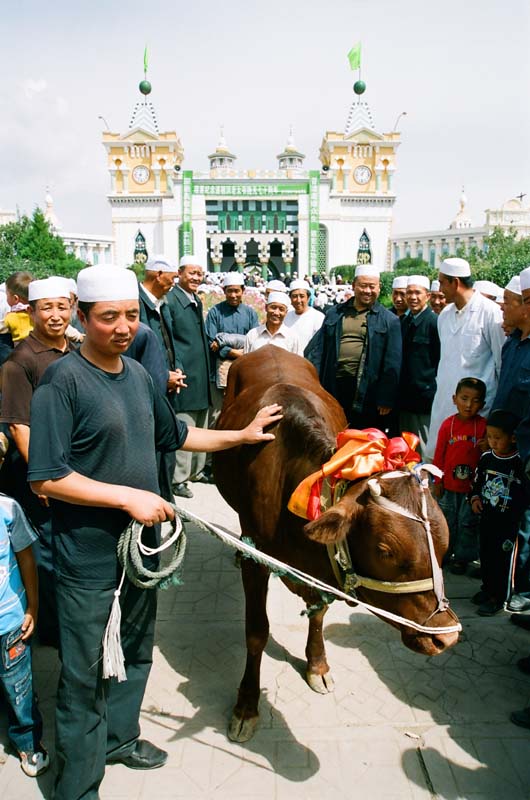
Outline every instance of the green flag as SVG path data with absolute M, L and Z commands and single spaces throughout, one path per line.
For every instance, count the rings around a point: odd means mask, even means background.
M 145 46 L 144 53 L 144 73 L 147 73 L 148 67 L 148 59 L 147 46 Z
M 359 69 L 361 64 L 361 43 L 359 42 L 352 48 L 348 54 L 348 58 L 351 69 L 354 70 Z

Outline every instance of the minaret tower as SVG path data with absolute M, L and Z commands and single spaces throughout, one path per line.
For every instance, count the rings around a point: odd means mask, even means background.
M 210 163 L 210 177 L 222 177 L 233 170 L 237 156 L 230 152 L 227 146 L 224 134 L 224 126 L 221 126 L 220 133 L 220 137 L 215 152 L 208 156 Z
M 305 158 L 305 155 L 298 151 L 294 143 L 293 128 L 291 125 L 287 143 L 282 153 L 277 156 L 279 170 L 285 170 L 287 173 L 287 177 L 295 177 L 297 172 L 298 171 L 303 169 L 303 162 Z

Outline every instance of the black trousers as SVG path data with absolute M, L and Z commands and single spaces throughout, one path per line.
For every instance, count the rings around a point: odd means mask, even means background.
M 480 555 L 482 582 L 482 588 L 490 597 L 494 598 L 499 602 L 507 601 L 511 595 L 513 566 L 515 551 L 515 541 L 517 537 L 517 530 L 507 530 L 498 516 L 491 519 L 483 516 L 480 521 L 479 533 L 480 539 Z
M 356 429 L 373 428 L 377 428 L 391 437 L 398 435 L 398 421 L 396 412 L 394 410 L 387 415 L 380 415 L 377 410 L 377 407 L 372 407 L 364 406 L 361 412 L 353 411 L 353 404 L 357 386 L 355 376 L 343 376 L 336 378 L 336 387 L 335 398 L 343 408 L 346 417 L 348 421 L 348 427 Z
M 102 590 L 76 586 L 63 582 L 59 579 L 57 583 L 57 599 L 62 663 L 58 689 L 56 712 L 56 759 L 58 771 L 55 790 L 55 800 L 95 800 L 99 797 L 98 788 L 104 776 L 106 758 L 112 754 L 132 752 L 140 732 L 139 721 L 140 709 L 151 667 L 157 599 L 156 590 L 139 590 L 126 580 L 121 595 L 122 622 L 121 634 L 128 681 L 118 683 L 115 679 L 103 680 L 101 673 L 101 642 L 108 619 L 116 587 Z

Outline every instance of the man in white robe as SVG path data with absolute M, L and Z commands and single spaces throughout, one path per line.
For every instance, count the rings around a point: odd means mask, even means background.
M 487 386 L 486 403 L 481 415 L 487 417 L 496 393 L 501 363 L 501 353 L 505 338 L 502 326 L 502 313 L 498 305 L 474 290 L 469 263 L 462 258 L 448 258 L 442 262 L 439 275 L 440 287 L 448 303 L 438 316 L 438 330 L 440 339 L 441 353 L 436 380 L 437 389 L 432 408 L 429 435 L 425 455 L 426 459 L 432 460 L 441 423 L 454 412 L 453 397 L 457 383 L 463 377 L 480 378 Z

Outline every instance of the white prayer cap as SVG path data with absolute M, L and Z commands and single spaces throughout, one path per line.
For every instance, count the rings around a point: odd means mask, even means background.
M 286 292 L 287 288 L 284 282 L 280 280 L 275 279 L 270 281 L 266 285 L 266 290 L 269 291 L 282 292 Z
M 441 264 L 439 268 L 440 273 L 452 277 L 470 277 L 471 275 L 470 265 L 466 260 L 458 257 L 452 257 L 444 260 Z
M 70 288 L 68 279 L 56 276 L 44 279 L 31 281 L 28 287 L 28 301 L 32 302 L 37 300 L 44 299 L 64 297 L 70 300 Z
M 79 301 L 84 302 L 115 301 L 138 299 L 139 294 L 137 280 L 135 274 L 129 270 L 110 265 L 98 265 L 83 269 L 79 272 L 77 280 L 78 294 Z
M 145 265 L 145 270 L 149 271 L 158 272 L 177 273 L 177 266 L 167 257 L 161 254 L 162 255 L 155 255 L 148 259 Z
M 392 289 L 406 289 L 407 285 L 408 277 L 406 276 L 397 276 L 397 277 L 393 279 L 392 285 Z
M 494 297 L 497 297 L 502 291 L 501 287 L 491 281 L 487 280 L 479 280 L 474 282 L 473 287 L 474 289 L 482 294 Z
M 440 284 L 439 280 L 436 280 L 436 279 L 431 282 L 430 289 L 431 292 L 439 292 L 440 290 Z
M 513 293 L 518 295 L 522 295 L 521 287 L 521 283 L 520 276 L 518 275 L 513 277 L 512 277 L 508 284 L 506 285 L 505 290 Z
M 71 293 L 76 294 L 77 294 L 77 284 L 75 280 L 76 279 L 71 278 L 67 279 L 67 280 L 69 287 Z
M 413 276 L 408 276 L 407 281 L 407 287 L 412 286 L 420 286 L 424 288 L 428 291 L 430 291 L 430 282 L 427 276 L 419 275 L 411 275 Z
M 519 275 L 521 292 L 530 289 L 530 267 L 526 267 Z
M 271 291 L 266 301 L 266 306 L 275 303 L 284 305 L 289 309 L 291 305 L 289 297 L 286 292 L 276 291 Z
M 302 279 L 296 279 L 292 280 L 289 286 L 289 293 L 295 290 L 299 290 L 300 289 L 310 292 L 311 288 L 308 282 Z
M 226 273 L 223 282 L 223 287 L 226 288 L 229 286 L 244 286 L 244 276 L 241 272 L 234 271 Z
M 380 270 L 376 267 L 372 265 L 368 264 L 363 264 L 357 266 L 355 270 L 355 278 L 360 277 L 380 277 Z
M 179 264 L 179 269 L 188 266 L 198 266 L 202 268 L 202 266 L 199 261 L 197 257 L 193 255 L 186 255 L 181 257 Z

